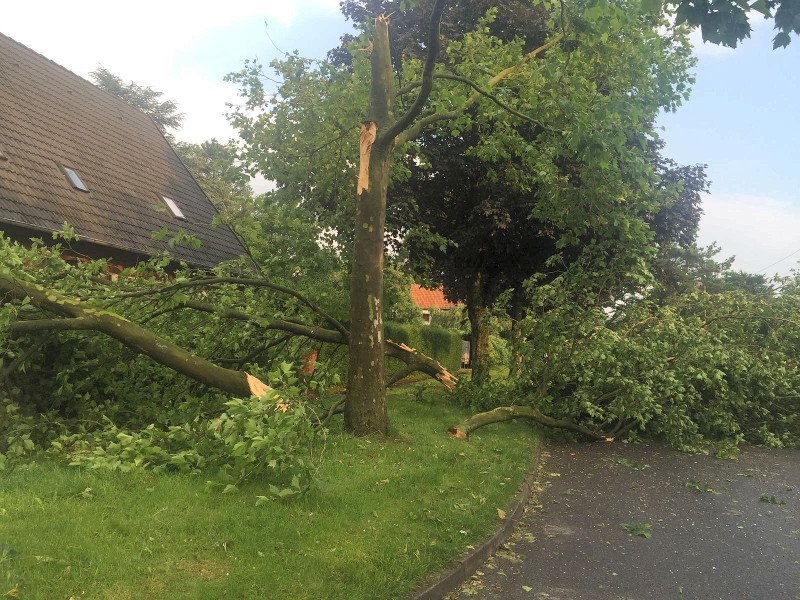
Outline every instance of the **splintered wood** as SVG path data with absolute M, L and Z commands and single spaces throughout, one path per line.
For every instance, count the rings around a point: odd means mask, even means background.
M 254 396 L 259 397 L 273 390 L 257 378 L 245 372 L 247 383 L 251 393 Z
M 377 124 L 373 121 L 362 123 L 360 131 L 360 165 L 357 189 L 357 194 L 361 196 L 361 193 L 369 188 L 369 166 L 372 146 L 376 138 Z

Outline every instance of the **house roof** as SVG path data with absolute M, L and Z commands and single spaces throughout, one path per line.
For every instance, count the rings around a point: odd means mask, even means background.
M 432 290 L 424 288 L 417 284 L 411 284 L 411 297 L 417 306 L 423 309 L 450 309 L 458 305 L 449 301 L 445 298 L 443 288 L 441 287 Z
M 43 231 L 58 231 L 66 221 L 84 241 L 145 255 L 168 251 L 171 257 L 204 268 L 246 253 L 243 246 L 229 227 L 211 225 L 218 213 L 149 116 L 12 39 L 0 33 L 0 230 L 3 223 Z M 202 241 L 199 250 L 180 246 L 169 248 L 166 240 L 154 241 L 150 235 L 166 226 L 171 233 L 181 229 Z M 64 168 L 74 169 L 89 191 L 80 191 L 71 185 Z M 174 216 L 162 197 L 172 198 L 187 219 L 181 220 Z

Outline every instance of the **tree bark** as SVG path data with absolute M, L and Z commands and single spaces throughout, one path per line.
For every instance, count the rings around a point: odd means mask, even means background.
M 347 400 L 345 407 L 345 427 L 356 435 L 387 434 L 388 422 L 384 384 L 383 264 L 384 258 L 384 233 L 389 166 L 394 149 L 394 139 L 385 135 L 393 121 L 394 86 L 389 44 L 388 18 L 381 15 L 376 18 L 371 57 L 371 88 L 368 120 L 362 127 L 354 255 L 351 277 L 350 333 Z
M 475 276 L 468 282 L 467 299 L 467 308 L 470 325 L 470 360 L 472 372 L 472 381 L 478 384 L 488 383 L 490 379 L 490 349 L 488 319 L 488 313 L 485 303 L 482 283 L 483 279 L 481 272 L 476 272 Z
M 489 424 L 522 418 L 531 419 L 545 426 L 570 430 L 586 436 L 594 440 L 613 441 L 613 438 L 565 420 L 556 419 L 546 416 L 536 409 L 528 406 L 511 406 L 507 407 L 501 407 L 482 413 L 477 414 L 470 417 L 449 430 L 451 436 L 460 439 L 467 439 L 472 431 Z

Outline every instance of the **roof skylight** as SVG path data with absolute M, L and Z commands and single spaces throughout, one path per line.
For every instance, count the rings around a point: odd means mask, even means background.
M 187 220 L 186 216 L 183 213 L 173 199 L 163 196 L 161 197 L 167 205 L 170 210 L 175 217 L 181 220 Z
M 88 188 L 81 179 L 75 170 L 67 167 L 62 167 L 69 181 L 74 188 L 84 192 L 89 192 Z

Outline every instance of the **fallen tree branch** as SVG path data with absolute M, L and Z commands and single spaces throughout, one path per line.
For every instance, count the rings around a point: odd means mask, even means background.
M 432 358 L 418 351 L 403 344 L 397 343 L 391 340 L 386 340 L 385 346 L 385 352 L 387 356 L 393 357 L 403 361 L 413 370 L 409 372 L 420 371 L 427 374 L 441 382 L 448 390 L 452 391 L 459 380 L 451 372 L 439 362 Z
M 329 422 L 334 415 L 343 413 L 346 400 L 342 398 L 329 407 L 325 417 L 320 421 L 320 427 L 325 427 Z
M 545 415 L 535 408 L 524 406 L 510 406 L 498 408 L 471 416 L 447 431 L 451 436 L 458 439 L 467 439 L 471 432 L 486 425 L 522 418 L 530 419 L 545 426 L 573 431 L 597 441 L 613 441 L 613 439 L 599 432 L 589 429 L 566 420 L 556 419 Z
M 229 308 L 220 311 L 211 304 L 192 300 L 188 300 L 170 308 L 170 310 L 185 309 L 191 309 L 203 312 L 217 314 L 223 318 L 253 323 L 267 330 L 277 330 L 322 342 L 340 345 L 348 345 L 349 331 L 347 336 L 341 335 L 339 331 L 305 325 L 297 322 L 284 320 L 268 320 L 259 318 L 244 311 Z M 408 366 L 403 371 L 404 377 L 413 372 L 420 371 L 438 380 L 449 390 L 454 389 L 458 379 L 452 374 L 440 363 L 434 359 L 406 345 L 387 340 L 385 344 L 385 355 L 402 360 Z M 395 384 L 397 380 L 393 378 L 385 387 Z
M 182 290 L 193 288 L 227 284 L 231 285 L 266 288 L 294 297 L 328 323 L 346 339 L 349 339 L 349 332 L 345 326 L 333 316 L 325 312 L 317 305 L 299 292 L 290 288 L 261 279 L 253 278 L 227 277 L 209 277 L 175 283 L 152 289 L 140 290 L 118 294 L 115 298 L 133 298 L 158 294 L 167 294 Z
M 240 397 L 259 396 L 271 390 L 268 386 L 245 371 L 237 371 L 221 367 L 191 353 L 179 346 L 146 330 L 140 326 L 112 312 L 95 308 L 85 303 L 16 277 L 6 270 L 0 270 L 0 288 L 7 291 L 20 300 L 27 297 L 33 305 L 42 310 L 60 316 L 65 319 L 45 319 L 38 321 L 19 321 L 9 324 L 9 331 L 42 331 L 42 325 L 46 324 L 52 329 L 79 329 L 97 331 L 117 340 L 126 346 L 172 369 L 197 381 Z
M 408 376 L 417 370 L 412 367 L 408 366 L 395 374 L 392 378 L 385 383 L 385 387 L 388 388 Z
M 26 321 L 13 321 L 7 328 L 14 333 L 27 333 L 47 331 L 85 330 L 103 333 L 119 341 L 129 348 L 197 381 L 239 396 L 260 395 L 271 389 L 245 372 L 225 368 L 192 354 L 179 346 L 110 311 L 96 308 L 80 300 L 68 297 L 39 285 L 21 279 L 6 271 L 0 271 L 0 287 L 19 299 L 29 297 L 32 304 L 41 310 L 62 318 L 48 318 Z M 344 345 L 349 344 L 349 332 L 310 326 L 291 321 L 262 319 L 240 310 L 230 308 L 221 310 L 208 303 L 188 300 L 172 308 L 179 309 L 193 309 L 201 312 L 218 314 L 224 318 L 253 323 L 267 330 L 275 330 L 331 344 Z M 409 372 L 420 371 L 438 380 L 450 391 L 456 386 L 457 379 L 438 361 L 410 347 L 387 340 L 384 345 L 386 355 L 403 361 L 408 367 Z M 246 284 L 243 282 L 265 283 L 261 280 L 249 280 L 237 278 L 209 278 L 204 281 Z M 185 286 L 186 282 L 174 286 Z

